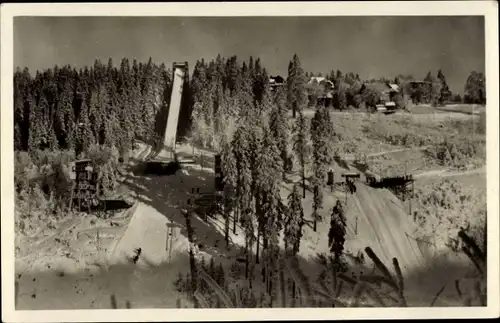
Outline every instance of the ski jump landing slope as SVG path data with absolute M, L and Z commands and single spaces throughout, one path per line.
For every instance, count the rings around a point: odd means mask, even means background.
M 396 257 L 403 272 L 407 272 L 411 268 L 421 267 L 425 260 L 415 240 L 411 238 L 414 224 L 407 212 L 403 203 L 393 193 L 386 189 L 374 189 L 362 183 L 356 183 L 356 192 L 348 196 L 346 216 L 348 222 L 346 245 L 352 250 L 364 250 L 368 245 L 391 271 L 392 267 L 392 259 Z
M 188 70 L 187 63 L 182 64 L 180 63 L 174 63 L 173 70 L 173 82 L 171 95 L 169 107 L 168 117 L 165 130 L 164 140 L 163 144 L 170 149 L 174 149 L 175 147 L 178 123 L 184 84 L 187 74 Z

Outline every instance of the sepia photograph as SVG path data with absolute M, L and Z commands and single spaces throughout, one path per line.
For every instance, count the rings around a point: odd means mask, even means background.
M 245 315 L 207 309 L 258 309 L 263 319 L 279 308 L 282 314 L 295 309 L 298 318 L 329 316 L 354 307 L 351 318 L 370 316 L 370 310 L 389 308 L 416 308 L 401 318 L 419 317 L 434 308 L 447 315 L 498 316 L 498 199 L 498 148 L 498 3 L 472 1 L 469 15 L 465 3 L 443 3 L 432 12 L 398 15 L 410 3 L 380 2 L 382 11 L 366 11 L 377 6 L 350 3 L 315 3 L 302 15 L 297 4 L 179 4 L 179 8 L 158 4 L 141 7 L 137 4 L 79 5 L 84 15 L 70 5 L 41 4 L 39 13 L 20 4 L 7 14 L 2 5 L 2 245 L 8 244 L 8 254 L 2 246 L 2 286 L 2 294 L 12 322 L 27 314 L 26 322 L 51 320 L 37 313 L 62 311 L 66 320 L 82 320 L 85 314 L 103 320 L 96 310 L 108 310 L 107 320 L 134 318 L 152 321 L 147 310 L 183 309 L 173 314 L 158 314 L 161 320 L 180 319 L 192 309 L 200 321 L 212 316 L 248 320 Z M 370 317 L 398 317 L 386 309 Z M 462 14 L 445 13 L 452 5 L 463 10 Z M 130 314 L 119 310 L 144 310 Z

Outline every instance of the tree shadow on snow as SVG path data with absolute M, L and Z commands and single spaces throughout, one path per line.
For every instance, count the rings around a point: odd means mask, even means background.
M 171 262 L 158 265 L 153 265 L 143 258 L 138 265 L 125 260 L 123 264 L 118 264 L 107 267 L 95 268 L 72 273 L 56 270 L 21 274 L 16 276 L 16 310 L 22 310 L 110 309 L 116 308 L 121 309 L 128 308 L 175 308 L 177 299 L 186 297 L 176 290 L 175 282 L 180 271 L 188 267 L 188 255 L 181 255 Z
M 137 193 L 137 199 L 141 202 L 154 208 L 170 221 L 181 228 L 181 234 L 187 237 L 186 221 L 180 209 L 187 209 L 189 203 L 194 206 L 194 200 L 198 198 L 199 194 L 213 194 L 215 190 L 214 175 L 207 172 L 195 169 L 191 167 L 183 167 L 183 169 L 177 171 L 175 175 L 167 176 L 140 176 L 134 177 L 128 176 L 126 183 L 129 187 Z M 225 239 L 223 234 L 224 220 L 221 215 L 216 215 L 216 218 L 205 221 L 202 214 L 194 214 L 191 218 L 191 222 L 196 240 L 200 250 L 215 256 L 219 256 L 227 252 L 225 245 Z M 229 245 L 230 249 L 241 249 L 230 241 Z M 231 220 L 231 230 L 233 224 Z

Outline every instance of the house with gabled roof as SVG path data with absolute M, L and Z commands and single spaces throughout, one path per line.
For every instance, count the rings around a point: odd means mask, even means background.
M 394 98 L 396 94 L 400 93 L 401 90 L 398 84 L 387 82 L 375 81 L 377 82 L 364 83 L 360 91 L 361 94 L 365 88 L 371 89 L 379 93 L 380 97 L 380 102 L 378 107 L 383 107 L 387 110 L 396 109 L 396 104 Z
M 327 106 L 331 105 L 333 97 L 334 83 L 326 78 L 318 76 L 312 76 L 307 83 L 307 84 L 311 91 L 308 96 L 310 101 L 314 101 L 314 96 L 316 100 L 316 105 L 323 105 Z M 316 90 L 312 89 L 317 85 Z M 313 96 L 311 92 L 316 92 Z
M 270 76 L 269 81 L 269 86 L 270 86 L 272 90 L 276 88 L 277 87 L 283 86 L 285 83 L 285 79 L 282 77 L 278 75 L 279 76 Z
M 334 88 L 334 83 L 326 78 L 324 77 L 316 76 L 314 76 L 309 79 L 308 84 L 312 84 L 316 83 L 320 85 L 323 85 L 326 89 L 331 90 L 335 89 Z

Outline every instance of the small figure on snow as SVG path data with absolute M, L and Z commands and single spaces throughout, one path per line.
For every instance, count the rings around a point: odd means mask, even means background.
M 132 261 L 133 261 L 135 265 L 136 264 L 142 251 L 142 250 L 139 246 L 139 248 L 134 249 L 135 255 L 133 256 Z

